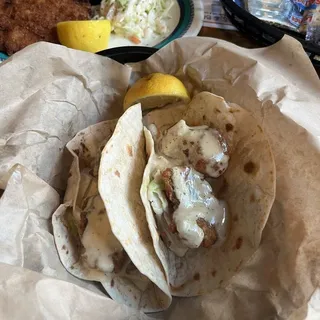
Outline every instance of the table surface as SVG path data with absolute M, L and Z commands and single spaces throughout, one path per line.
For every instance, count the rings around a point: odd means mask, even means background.
M 248 37 L 244 34 L 238 31 L 225 30 L 219 29 L 214 28 L 202 27 L 201 32 L 200 30 L 199 36 L 209 37 L 213 37 L 231 42 L 239 46 L 247 48 L 258 48 L 259 46 L 256 42 Z M 320 78 L 320 68 L 317 68 L 316 71 Z
M 228 30 L 219 29 L 206 27 L 202 27 L 201 32 L 200 30 L 199 36 L 209 37 L 213 37 L 231 42 L 239 46 L 247 48 L 256 48 L 260 46 L 253 40 L 252 40 L 244 34 L 238 31 Z

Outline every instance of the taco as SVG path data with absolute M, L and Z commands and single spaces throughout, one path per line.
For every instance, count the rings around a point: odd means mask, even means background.
M 144 174 L 141 190 L 141 197 L 145 207 L 147 219 L 155 250 L 164 268 L 172 295 L 181 296 L 193 296 L 205 294 L 215 289 L 226 285 L 228 281 L 252 255 L 259 245 L 262 233 L 275 197 L 275 166 L 269 142 L 253 115 L 237 105 L 225 103 L 224 99 L 208 92 L 203 92 L 196 95 L 188 106 L 175 106 L 150 112 L 144 117 L 146 144 L 146 148 L 149 158 Z
M 141 107 L 137 105 L 126 111 L 119 120 L 106 121 L 92 126 L 78 133 L 74 139 L 68 143 L 67 148 L 74 158 L 69 177 L 64 202 L 53 215 L 53 228 L 56 246 L 62 263 L 71 274 L 81 279 L 99 281 L 111 297 L 120 303 L 148 312 L 154 312 L 166 309 L 171 303 L 171 297 L 163 269 L 152 245 L 144 211 L 139 192 L 145 166 L 143 129 Z M 126 210 L 127 220 L 121 221 L 120 234 L 116 222 L 118 210 Z M 131 172 L 134 179 L 129 181 L 122 172 Z M 139 229 L 134 236 L 130 237 L 130 232 Z M 121 231 L 129 237 L 124 240 Z M 107 165 L 112 163 L 111 172 Z M 114 158 L 114 163 L 107 158 Z M 135 221 L 138 214 L 140 221 Z M 112 208 L 108 202 L 115 204 Z

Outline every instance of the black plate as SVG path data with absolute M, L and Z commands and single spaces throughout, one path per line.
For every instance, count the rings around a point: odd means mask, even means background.
M 99 55 L 105 56 L 110 58 L 118 62 L 123 64 L 128 63 L 139 62 L 144 60 L 148 58 L 158 50 L 158 49 L 152 47 L 134 46 L 126 46 L 124 47 L 120 47 L 104 50 L 97 53 Z

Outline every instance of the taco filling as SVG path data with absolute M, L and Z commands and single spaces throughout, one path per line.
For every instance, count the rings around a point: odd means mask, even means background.
M 229 159 L 227 143 L 218 130 L 206 126 L 190 127 L 186 125 L 185 121 L 181 120 L 167 131 L 159 143 L 159 150 L 168 160 L 173 165 L 163 169 L 157 169 L 152 176 L 152 179 L 148 187 L 148 198 L 155 214 L 162 239 L 175 254 L 181 257 L 189 250 L 201 247 L 208 248 L 221 244 L 226 239 L 228 217 L 226 203 L 214 197 L 211 185 L 206 181 L 204 177 L 219 177 L 227 168 Z
M 159 143 L 161 152 L 167 157 L 180 160 L 190 165 L 198 171 L 211 177 L 218 177 L 228 168 L 229 155 L 227 143 L 223 137 L 217 129 L 211 128 L 205 125 L 194 127 L 189 127 L 184 120 L 180 120 L 177 124 L 170 128 Z
M 80 229 L 81 241 L 85 251 L 81 254 L 82 258 L 90 268 L 97 269 L 105 273 L 112 272 L 118 273 L 122 268 L 126 260 L 126 254 L 118 240 L 112 235 L 110 224 L 104 209 L 102 209 L 103 204 L 101 198 L 98 196 L 93 196 L 87 202 L 87 206 L 92 207 L 101 208 L 99 211 L 95 210 L 90 212 L 85 208 L 82 215 L 80 224 L 82 227 L 83 233 Z

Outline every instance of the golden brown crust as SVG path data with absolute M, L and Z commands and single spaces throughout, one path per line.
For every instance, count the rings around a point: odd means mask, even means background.
M 177 209 L 180 203 L 180 202 L 177 198 L 174 191 L 172 179 L 172 169 L 168 168 L 161 173 L 161 174 L 165 187 L 165 192 L 168 199 L 172 205 L 174 211 Z
M 56 26 L 58 22 L 74 20 L 86 20 L 90 18 L 90 6 L 89 1 L 61 0 L 0 0 L 0 31 L 3 33 L 0 37 L 0 47 L 9 54 L 13 54 L 28 45 L 40 41 L 46 41 L 58 43 L 58 39 L 56 31 Z
M 217 233 L 214 225 L 211 224 L 206 221 L 205 219 L 200 218 L 198 219 L 197 220 L 197 225 L 202 229 L 204 233 L 204 237 L 202 242 L 201 245 L 202 247 L 207 248 L 211 247 L 217 240 Z

